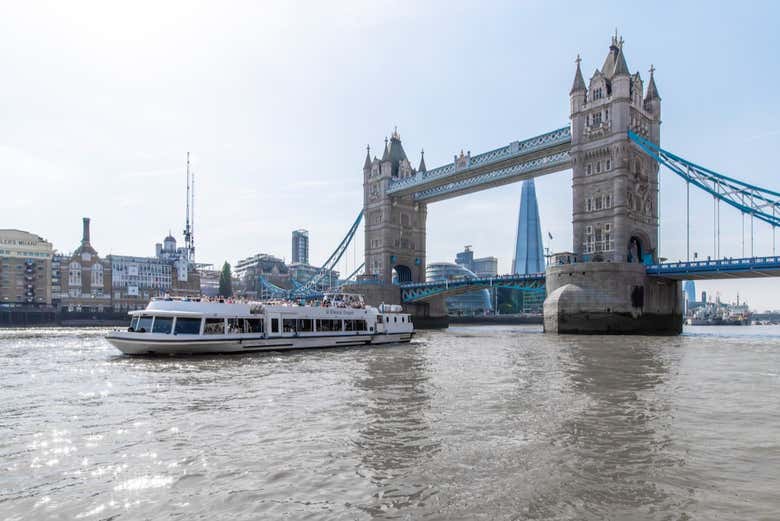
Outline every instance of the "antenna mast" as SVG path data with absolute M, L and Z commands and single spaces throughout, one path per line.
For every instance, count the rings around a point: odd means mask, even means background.
M 192 237 L 191 233 L 190 216 L 190 167 L 189 152 L 187 152 L 186 171 L 186 205 L 185 228 L 183 232 L 187 251 L 190 255 Z
M 192 186 L 191 195 L 191 204 L 190 208 L 191 216 L 191 226 L 190 257 L 190 261 L 194 263 L 195 259 L 195 250 L 194 227 L 194 213 L 195 191 L 195 173 L 193 170 L 191 181 Z

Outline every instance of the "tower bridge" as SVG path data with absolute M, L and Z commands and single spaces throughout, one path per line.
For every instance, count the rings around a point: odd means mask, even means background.
M 661 101 L 652 66 L 646 85 L 639 72 L 629 72 L 622 38 L 614 35 L 602 66 L 594 70 L 586 84 L 579 55 L 569 96 L 570 125 L 479 154 L 461 151 L 450 163 L 428 170 L 422 156 L 418 168 L 413 168 L 396 130 L 385 143 L 381 158 L 372 157 L 368 149 L 363 166 L 365 255 L 364 276 L 351 288 L 364 294 L 369 302 L 404 303 L 415 315 L 433 317 L 447 315 L 443 295 L 491 286 L 516 287 L 534 291 L 545 290 L 544 319 L 545 331 L 564 333 L 628 333 L 673 334 L 681 332 L 683 308 L 679 280 L 689 278 L 780 276 L 780 257 L 737 259 L 715 265 L 700 263 L 662 264 L 659 254 L 658 233 L 659 165 L 664 165 L 685 179 L 688 190 L 692 184 L 741 212 L 775 226 L 780 225 L 780 193 L 756 187 L 696 165 L 660 148 Z M 573 243 L 569 262 L 549 266 L 544 274 L 425 283 L 427 210 L 431 203 L 563 170 L 572 171 Z

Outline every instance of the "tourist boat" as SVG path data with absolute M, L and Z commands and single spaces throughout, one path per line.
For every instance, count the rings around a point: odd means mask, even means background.
M 317 305 L 300 305 L 290 302 L 241 302 L 221 300 L 160 298 L 152 299 L 145 310 L 130 311 L 131 321 L 128 330 L 110 332 L 107 341 L 126 355 L 166 355 L 271 351 L 294 349 L 362 346 L 406 342 L 411 340 L 414 330 L 410 315 L 402 312 L 401 305 L 366 306 L 361 295 L 341 294 L 328 294 Z

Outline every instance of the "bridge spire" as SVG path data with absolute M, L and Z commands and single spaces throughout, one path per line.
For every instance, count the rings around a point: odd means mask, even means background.
M 650 77 L 646 94 L 645 101 L 659 100 L 661 99 L 658 92 L 654 79 L 654 74 L 655 68 L 651 65 L 649 72 L 650 72 Z
M 575 61 L 577 65 L 576 68 L 575 76 L 572 87 L 570 91 L 570 95 L 576 92 L 582 92 L 586 91 L 586 85 L 582 74 L 580 65 L 581 63 L 581 58 L 579 53 Z
M 371 145 L 367 145 L 366 147 L 367 153 L 364 164 L 364 170 L 370 169 L 371 167 L 370 146 Z
M 428 171 L 427 170 L 426 165 L 424 159 L 424 149 L 421 149 L 421 158 L 418 169 L 416 170 L 421 173 Z

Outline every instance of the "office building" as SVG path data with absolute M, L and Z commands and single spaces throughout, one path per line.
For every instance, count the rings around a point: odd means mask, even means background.
M 292 264 L 300 264 L 309 265 L 309 238 L 308 231 L 303 229 L 292 231 Z
M 465 268 L 480 277 L 485 277 L 496 276 L 498 271 L 498 259 L 492 256 L 481 258 L 474 258 L 474 253 L 470 245 L 466 245 L 463 251 L 456 254 L 455 263 Z
M 487 289 L 483 289 L 455 296 L 447 297 L 446 302 L 448 314 L 455 315 L 476 315 L 488 313 L 492 310 L 491 294 Z M 428 264 L 426 268 L 426 280 L 430 282 L 446 280 L 454 280 L 461 279 L 465 277 L 476 277 L 475 273 L 461 265 L 454 263 L 443 262 Z
M 518 274 L 540 273 L 545 271 L 544 253 L 538 207 L 533 179 L 522 181 L 520 204 L 518 215 L 515 249 L 511 272 Z

